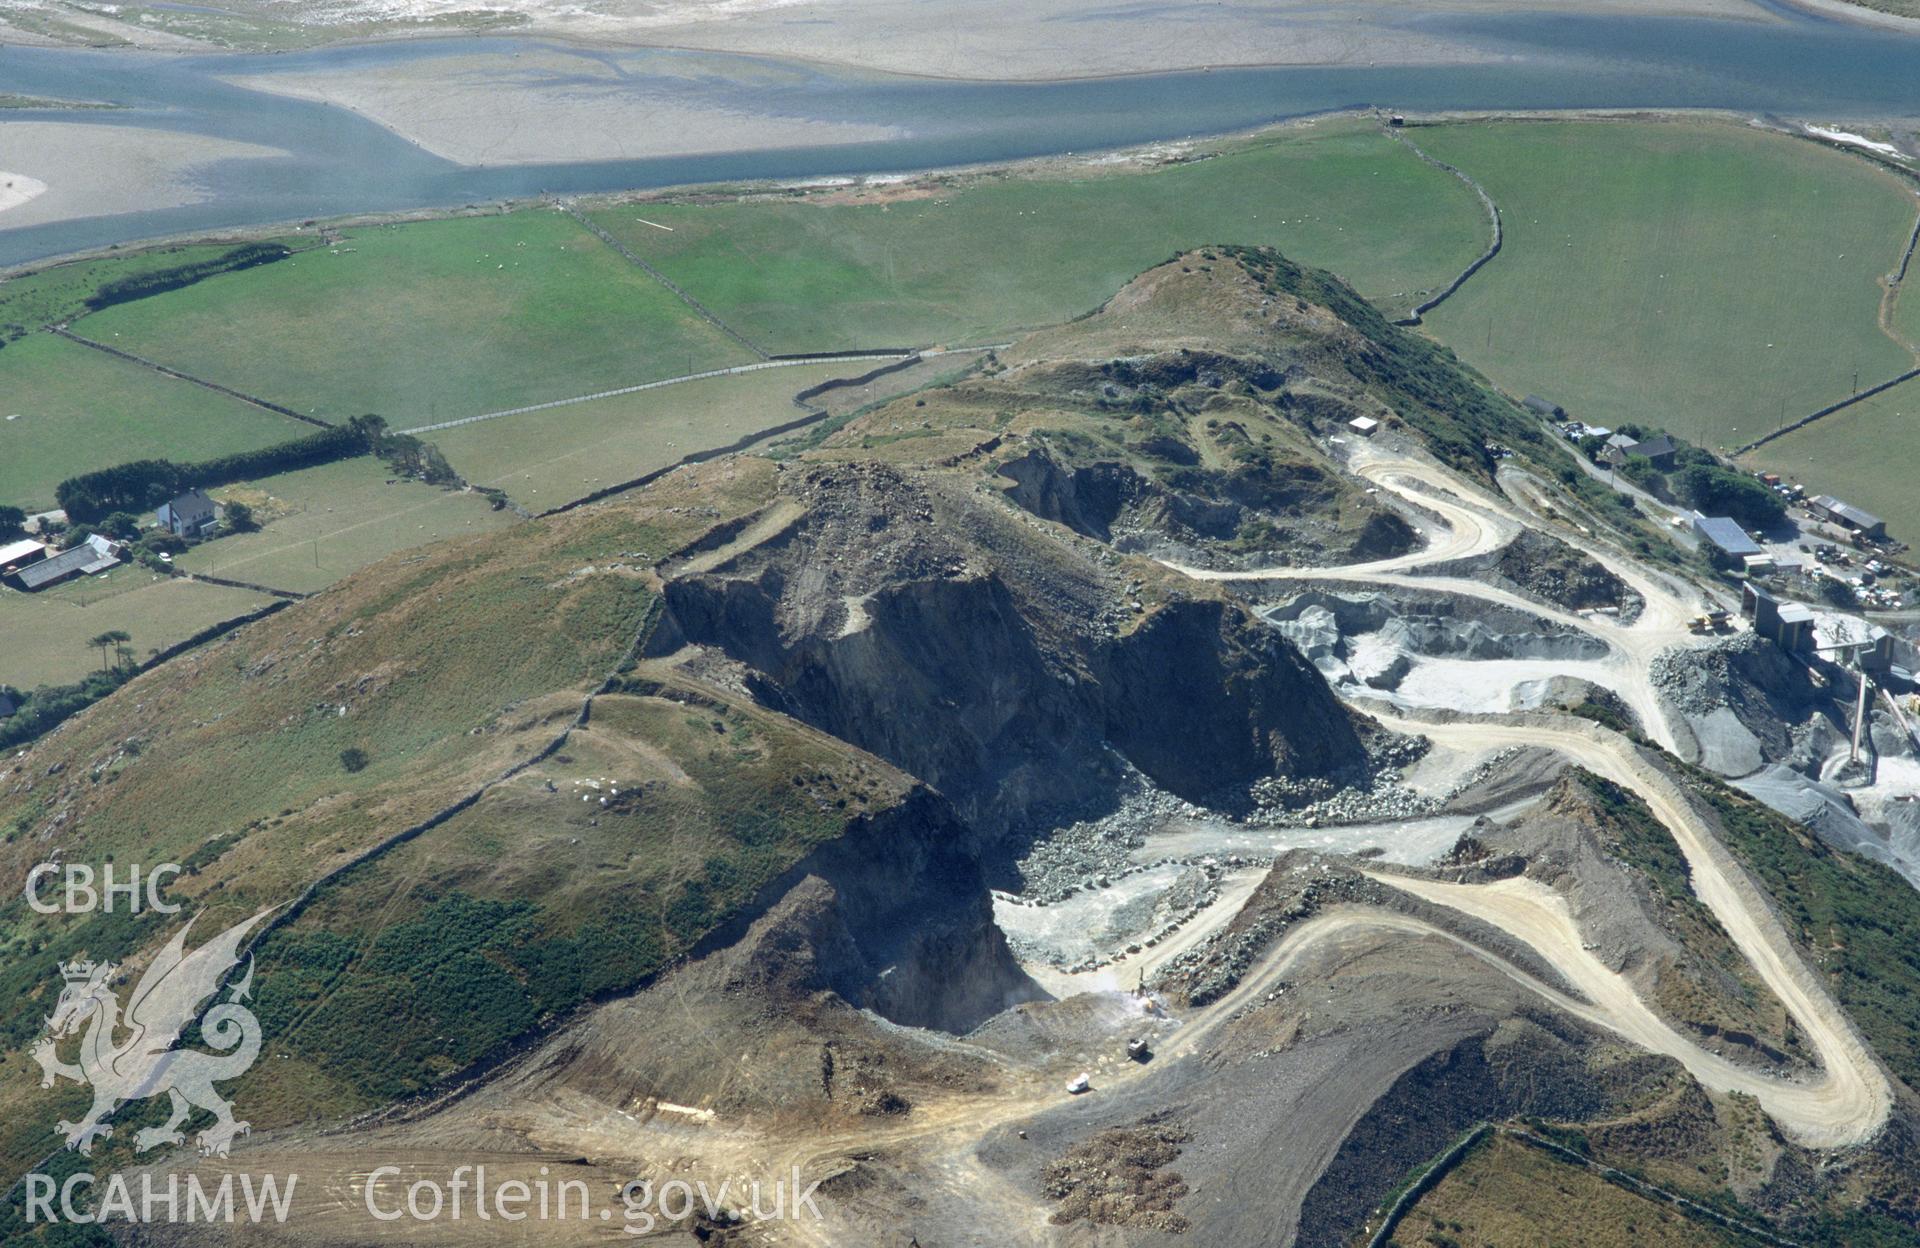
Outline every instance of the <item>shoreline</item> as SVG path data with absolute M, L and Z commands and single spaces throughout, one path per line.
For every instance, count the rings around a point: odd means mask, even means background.
M 1054 176 L 1079 170 L 1103 169 L 1122 173 L 1130 163 L 1145 162 L 1170 148 L 1254 142 L 1263 138 L 1322 125 L 1381 119 L 1385 111 L 1372 107 L 1323 111 L 1257 126 L 1171 141 L 1166 140 L 1023 158 L 852 175 L 821 174 L 798 177 L 716 181 L 598 191 L 564 198 L 580 201 L 661 202 L 719 193 L 747 197 L 809 193 L 886 192 L 930 181 L 969 176 Z M 64 266 L 152 248 L 193 244 L 242 243 L 276 235 L 495 214 L 551 201 L 551 196 L 504 197 L 479 203 L 266 220 L 228 228 L 189 231 L 131 238 L 0 268 L 1 282 Z M 1604 121 L 1708 122 L 1739 127 L 1756 125 L 1755 116 L 1729 109 L 1660 109 L 1578 108 L 1510 110 L 1449 110 L 1409 116 L 1408 125 L 1469 123 L 1479 121 L 1545 122 L 1579 120 Z M 1800 123 L 1782 119 L 1764 128 L 1884 166 L 1868 151 L 1832 144 L 1804 132 Z
M 462 30 L 424 25 L 411 29 L 319 39 L 298 47 L 233 47 L 208 42 L 104 45 L 16 40 L 23 47 L 217 60 L 253 57 L 289 57 L 430 43 L 545 43 L 586 52 L 615 53 L 663 52 L 728 56 L 846 72 L 943 83 L 1041 86 L 1213 71 L 1328 68 L 1365 64 L 1370 67 L 1427 67 L 1471 64 L 1498 54 L 1473 55 L 1464 50 L 1436 55 L 1403 55 L 1390 46 L 1338 56 L 1269 56 L 1243 60 L 1171 60 L 1163 65 L 1124 70 L 1092 69 L 1076 72 L 1069 66 L 1036 73 L 960 72 L 877 63 L 874 58 L 757 46 L 756 31 L 730 41 L 724 36 L 742 30 L 736 21 L 689 19 L 627 30 L 583 30 L 536 16 L 520 26 Z M 1844 0 L 1750 0 L 1736 11 L 1705 0 L 1696 7 L 1680 12 L 1650 8 L 1653 15 L 1741 25 L 1798 20 L 1839 24 L 1920 36 L 1920 17 L 1893 13 Z M 1581 6 L 1584 13 L 1596 16 L 1624 15 L 1636 6 L 1626 2 Z M 1418 31 L 1372 22 L 1375 10 L 1355 19 L 1385 34 L 1419 38 Z M 1482 5 L 1465 4 L 1449 11 L 1468 16 L 1487 11 Z M 717 38 L 698 38 L 695 32 L 711 30 Z M 1317 33 L 1309 23 L 1301 22 L 1301 33 Z M 659 30 L 664 37 L 650 38 L 649 30 Z

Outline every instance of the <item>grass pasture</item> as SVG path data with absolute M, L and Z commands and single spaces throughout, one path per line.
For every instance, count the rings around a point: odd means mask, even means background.
M 136 658 L 187 639 L 203 629 L 261 607 L 272 599 L 255 592 L 162 577 L 138 565 L 122 565 L 102 577 L 86 578 L 33 594 L 0 588 L 0 682 L 30 689 L 37 685 L 70 683 L 100 667 L 101 654 L 86 644 L 88 638 L 116 628 L 130 633 Z
M 1511 392 L 1540 392 L 1591 423 L 1613 425 L 1629 420 L 1662 425 L 1704 446 L 1730 446 L 1849 394 L 1856 371 L 1863 386 L 1910 368 L 1913 357 L 1879 327 L 1880 281 L 1894 268 L 1920 205 L 1906 183 L 1860 159 L 1803 141 L 1735 125 L 1701 121 L 1595 122 L 1496 122 L 1420 127 L 1411 134 L 1425 150 L 1474 176 L 1502 208 L 1507 243 L 1499 256 L 1428 319 L 1431 331 Z
M 992 341 L 1016 330 L 1062 321 L 1096 307 L 1132 277 L 1180 250 L 1207 244 L 1271 244 L 1301 262 L 1332 269 L 1382 305 L 1401 311 L 1420 300 L 1413 292 L 1447 282 L 1485 247 L 1488 229 L 1483 208 L 1465 187 L 1368 125 L 1343 120 L 1218 147 L 1209 158 L 1155 168 L 1081 166 L 1061 175 L 965 177 L 953 185 L 718 203 L 633 203 L 602 207 L 594 219 L 766 349 L 781 352 Z
M 856 376 L 885 361 L 783 367 L 678 384 L 649 391 L 500 418 L 427 434 L 456 470 L 472 483 L 503 488 L 516 502 L 536 512 L 677 462 L 691 452 L 730 444 L 741 438 L 804 416 L 791 400 L 798 391 L 836 377 Z
M 227 536 L 194 548 L 177 561 L 184 570 L 303 592 L 321 590 L 346 575 L 393 553 L 446 538 L 477 534 L 508 526 L 516 519 L 511 511 L 496 511 L 477 494 L 450 492 L 413 481 L 395 481 L 385 465 L 367 457 L 292 472 L 212 493 L 218 498 L 238 493 L 269 514 L 279 513 L 256 532 Z
M 0 279 L 0 340 L 9 339 L 53 324 L 64 323 L 87 313 L 86 300 L 106 283 L 173 267 L 215 260 L 238 244 L 226 242 L 165 245 L 57 264 L 19 277 Z M 291 234 L 278 240 L 291 247 L 306 246 L 311 239 Z
M 747 354 L 655 281 L 566 216 L 548 208 L 351 229 L 337 246 L 104 310 L 77 327 L 86 335 L 196 375 L 331 421 L 373 412 L 404 428 L 747 361 Z
M 312 427 L 47 334 L 33 334 L 0 350 L 0 502 L 36 509 L 53 507 L 56 484 L 76 474 L 148 457 L 190 462 L 263 447 L 312 433 Z
M 1915 488 L 1913 463 L 1920 454 L 1920 380 L 1914 380 L 1845 409 L 1761 447 L 1741 461 L 1752 468 L 1778 472 L 1804 484 L 1811 493 L 1831 493 L 1885 518 L 1891 535 L 1911 542 L 1920 537 L 1920 489 Z

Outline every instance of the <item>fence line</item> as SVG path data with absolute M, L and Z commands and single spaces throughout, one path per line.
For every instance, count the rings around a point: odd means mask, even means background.
M 841 355 L 770 359 L 755 363 L 698 372 L 619 388 L 492 412 L 400 430 L 403 434 L 418 435 L 495 419 L 621 396 L 696 381 L 754 372 L 769 369 L 844 362 L 860 362 L 877 358 L 918 358 L 911 352 L 881 354 L 862 352 Z
M 1408 316 L 1395 321 L 1398 326 L 1416 326 L 1422 323 L 1424 315 L 1444 302 L 1502 250 L 1504 239 L 1503 221 L 1499 208 L 1488 192 L 1474 179 L 1456 166 L 1431 156 L 1399 130 L 1390 128 L 1386 131 L 1392 138 L 1402 143 L 1425 163 L 1451 174 L 1475 193 L 1484 205 L 1490 218 L 1492 234 L 1489 247 L 1440 291 L 1432 297 L 1414 307 Z
M 1831 404 L 1793 422 L 1782 426 L 1734 450 L 1733 455 L 1744 455 L 1778 438 L 1803 428 L 1823 418 L 1889 390 L 1920 375 L 1920 368 L 1914 368 L 1838 402 Z
M 768 353 L 727 324 L 696 298 L 568 202 L 560 201 L 559 206 L 578 223 L 631 263 L 641 269 L 711 324 L 735 342 L 762 360 L 770 358 Z
M 335 428 L 330 423 L 247 393 L 182 372 L 141 356 L 77 334 L 62 326 L 49 326 L 47 331 L 78 344 L 191 384 L 228 396 L 252 406 L 324 429 Z

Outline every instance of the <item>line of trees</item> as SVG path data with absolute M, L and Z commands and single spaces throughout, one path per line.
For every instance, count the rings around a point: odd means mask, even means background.
M 188 490 L 220 486 L 375 453 L 403 472 L 420 475 L 437 484 L 456 484 L 459 480 L 433 446 L 408 435 L 391 433 L 380 416 L 368 415 L 353 418 L 343 425 L 269 447 L 186 464 L 160 459 L 142 460 L 85 473 L 61 482 L 55 489 L 56 500 L 73 524 L 91 524 L 121 512 L 134 516 L 150 510 Z
M 293 254 L 284 244 L 257 242 L 235 247 L 214 257 L 134 274 L 104 283 L 85 300 L 85 307 L 93 311 L 174 290 L 223 273 L 241 271 L 283 259 Z

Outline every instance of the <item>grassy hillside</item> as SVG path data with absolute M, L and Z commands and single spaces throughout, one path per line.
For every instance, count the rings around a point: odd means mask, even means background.
M 594 218 L 762 345 L 776 351 L 991 341 L 1017 330 L 1060 321 L 1098 305 L 1135 274 L 1181 250 L 1209 243 L 1265 244 L 1337 273 L 1382 305 L 1403 309 L 1462 269 L 1486 245 L 1485 213 L 1467 189 L 1368 126 L 1345 120 L 1223 147 L 1207 159 L 1155 168 L 1077 166 L 1049 176 L 967 176 L 901 190 L 696 203 L 626 203 L 597 211 Z
M 1827 978 L 1831 991 L 1891 1072 L 1910 1086 L 1920 1085 L 1920 955 L 1909 935 L 1920 928 L 1920 894 L 1888 866 L 1836 850 L 1703 770 L 1687 769 L 1703 804 L 1721 822 L 1723 841 L 1778 906 L 1787 930 L 1799 943 L 1810 965 Z
M 0 351 L 0 502 L 37 510 L 53 507 L 55 486 L 67 477 L 137 459 L 154 458 L 194 461 L 263 447 L 313 432 L 312 427 L 43 332 L 23 338 Z
M 1501 207 L 1507 235 L 1502 254 L 1429 318 L 1430 330 L 1511 391 L 1544 393 L 1587 421 L 1611 425 L 1631 420 L 1660 425 L 1705 446 L 1730 446 L 1849 394 L 1856 370 L 1865 385 L 1911 368 L 1911 355 L 1879 329 L 1880 280 L 1893 268 L 1914 222 L 1916 199 L 1906 184 L 1860 159 L 1779 135 L 1716 123 L 1511 122 L 1420 127 L 1412 135 L 1426 150 L 1474 175 Z
M 848 819 L 890 806 L 905 790 L 899 774 L 750 705 L 714 702 L 708 693 L 669 684 L 654 695 L 616 695 L 597 701 L 591 729 L 575 734 L 563 752 L 521 775 L 451 822 L 343 879 L 261 950 L 260 1017 L 270 1042 L 266 1070 L 240 1088 L 253 1112 L 283 1123 L 406 1096 L 552 1015 L 592 996 L 630 986 L 665 964 L 816 844 L 841 834 Z M 653 689 L 644 665 L 634 679 Z
M 1346 284 L 1326 272 L 1305 267 L 1274 251 L 1235 248 L 1228 251 L 1270 288 L 1327 308 L 1358 337 L 1344 340 L 1338 366 L 1422 435 L 1437 456 L 1463 470 L 1490 473 L 1493 463 L 1487 444 L 1501 443 L 1550 467 L 1563 455 L 1561 447 L 1543 433 L 1541 425 L 1462 366 L 1452 351 L 1420 334 L 1397 328 Z
M 185 371 L 331 420 L 378 412 L 397 428 L 569 396 L 743 361 L 750 358 L 667 290 L 567 217 L 549 208 L 350 230 L 337 246 L 105 310 L 78 327 L 93 337 Z
M 292 608 L 142 678 L 0 767 L 0 878 L 17 881 L 55 845 L 77 862 L 183 862 L 190 869 L 173 890 L 208 930 L 295 897 L 310 881 L 349 866 L 370 848 L 446 809 L 550 744 L 633 645 L 657 608 L 649 565 L 732 512 L 758 504 L 773 471 L 764 461 L 747 473 L 730 466 L 624 509 L 602 509 L 440 546 L 371 567 L 336 591 Z M 358 963 L 327 932 L 359 945 L 396 924 L 416 924 L 395 940 L 435 966 L 512 937 L 523 1007 L 479 1009 L 473 1049 L 400 1044 L 345 999 L 328 1008 L 347 1030 L 304 1024 L 295 1037 L 349 1072 L 327 1074 L 281 1061 L 265 1100 L 297 1115 L 392 1094 L 475 1054 L 542 1013 L 657 965 L 798 852 L 890 792 L 859 763 L 831 762 L 834 746 L 771 734 L 759 712 L 696 709 L 642 696 L 612 701 L 578 743 L 394 858 L 350 871 L 284 936 L 283 976 L 262 969 L 262 1010 L 304 1015 L 310 991 L 333 996 L 340 971 Z M 170 924 L 153 914 L 41 918 L 14 892 L 0 910 L 1 992 L 11 1004 L 0 1020 L 0 1118 L 23 1125 L 0 1138 L 0 1159 L 17 1164 L 38 1155 L 58 1096 L 40 1092 L 21 1048 L 43 1018 L 60 958 L 132 958 Z M 619 781 L 627 803 L 610 811 L 582 800 L 573 780 Z M 433 984 L 464 996 L 465 972 L 415 989 L 430 1020 Z M 793 771 L 842 777 L 843 790 L 791 783 Z M 341 1056 L 346 1035 L 361 1045 L 362 1061 Z M 452 1032 L 427 1022 L 426 1039 Z

